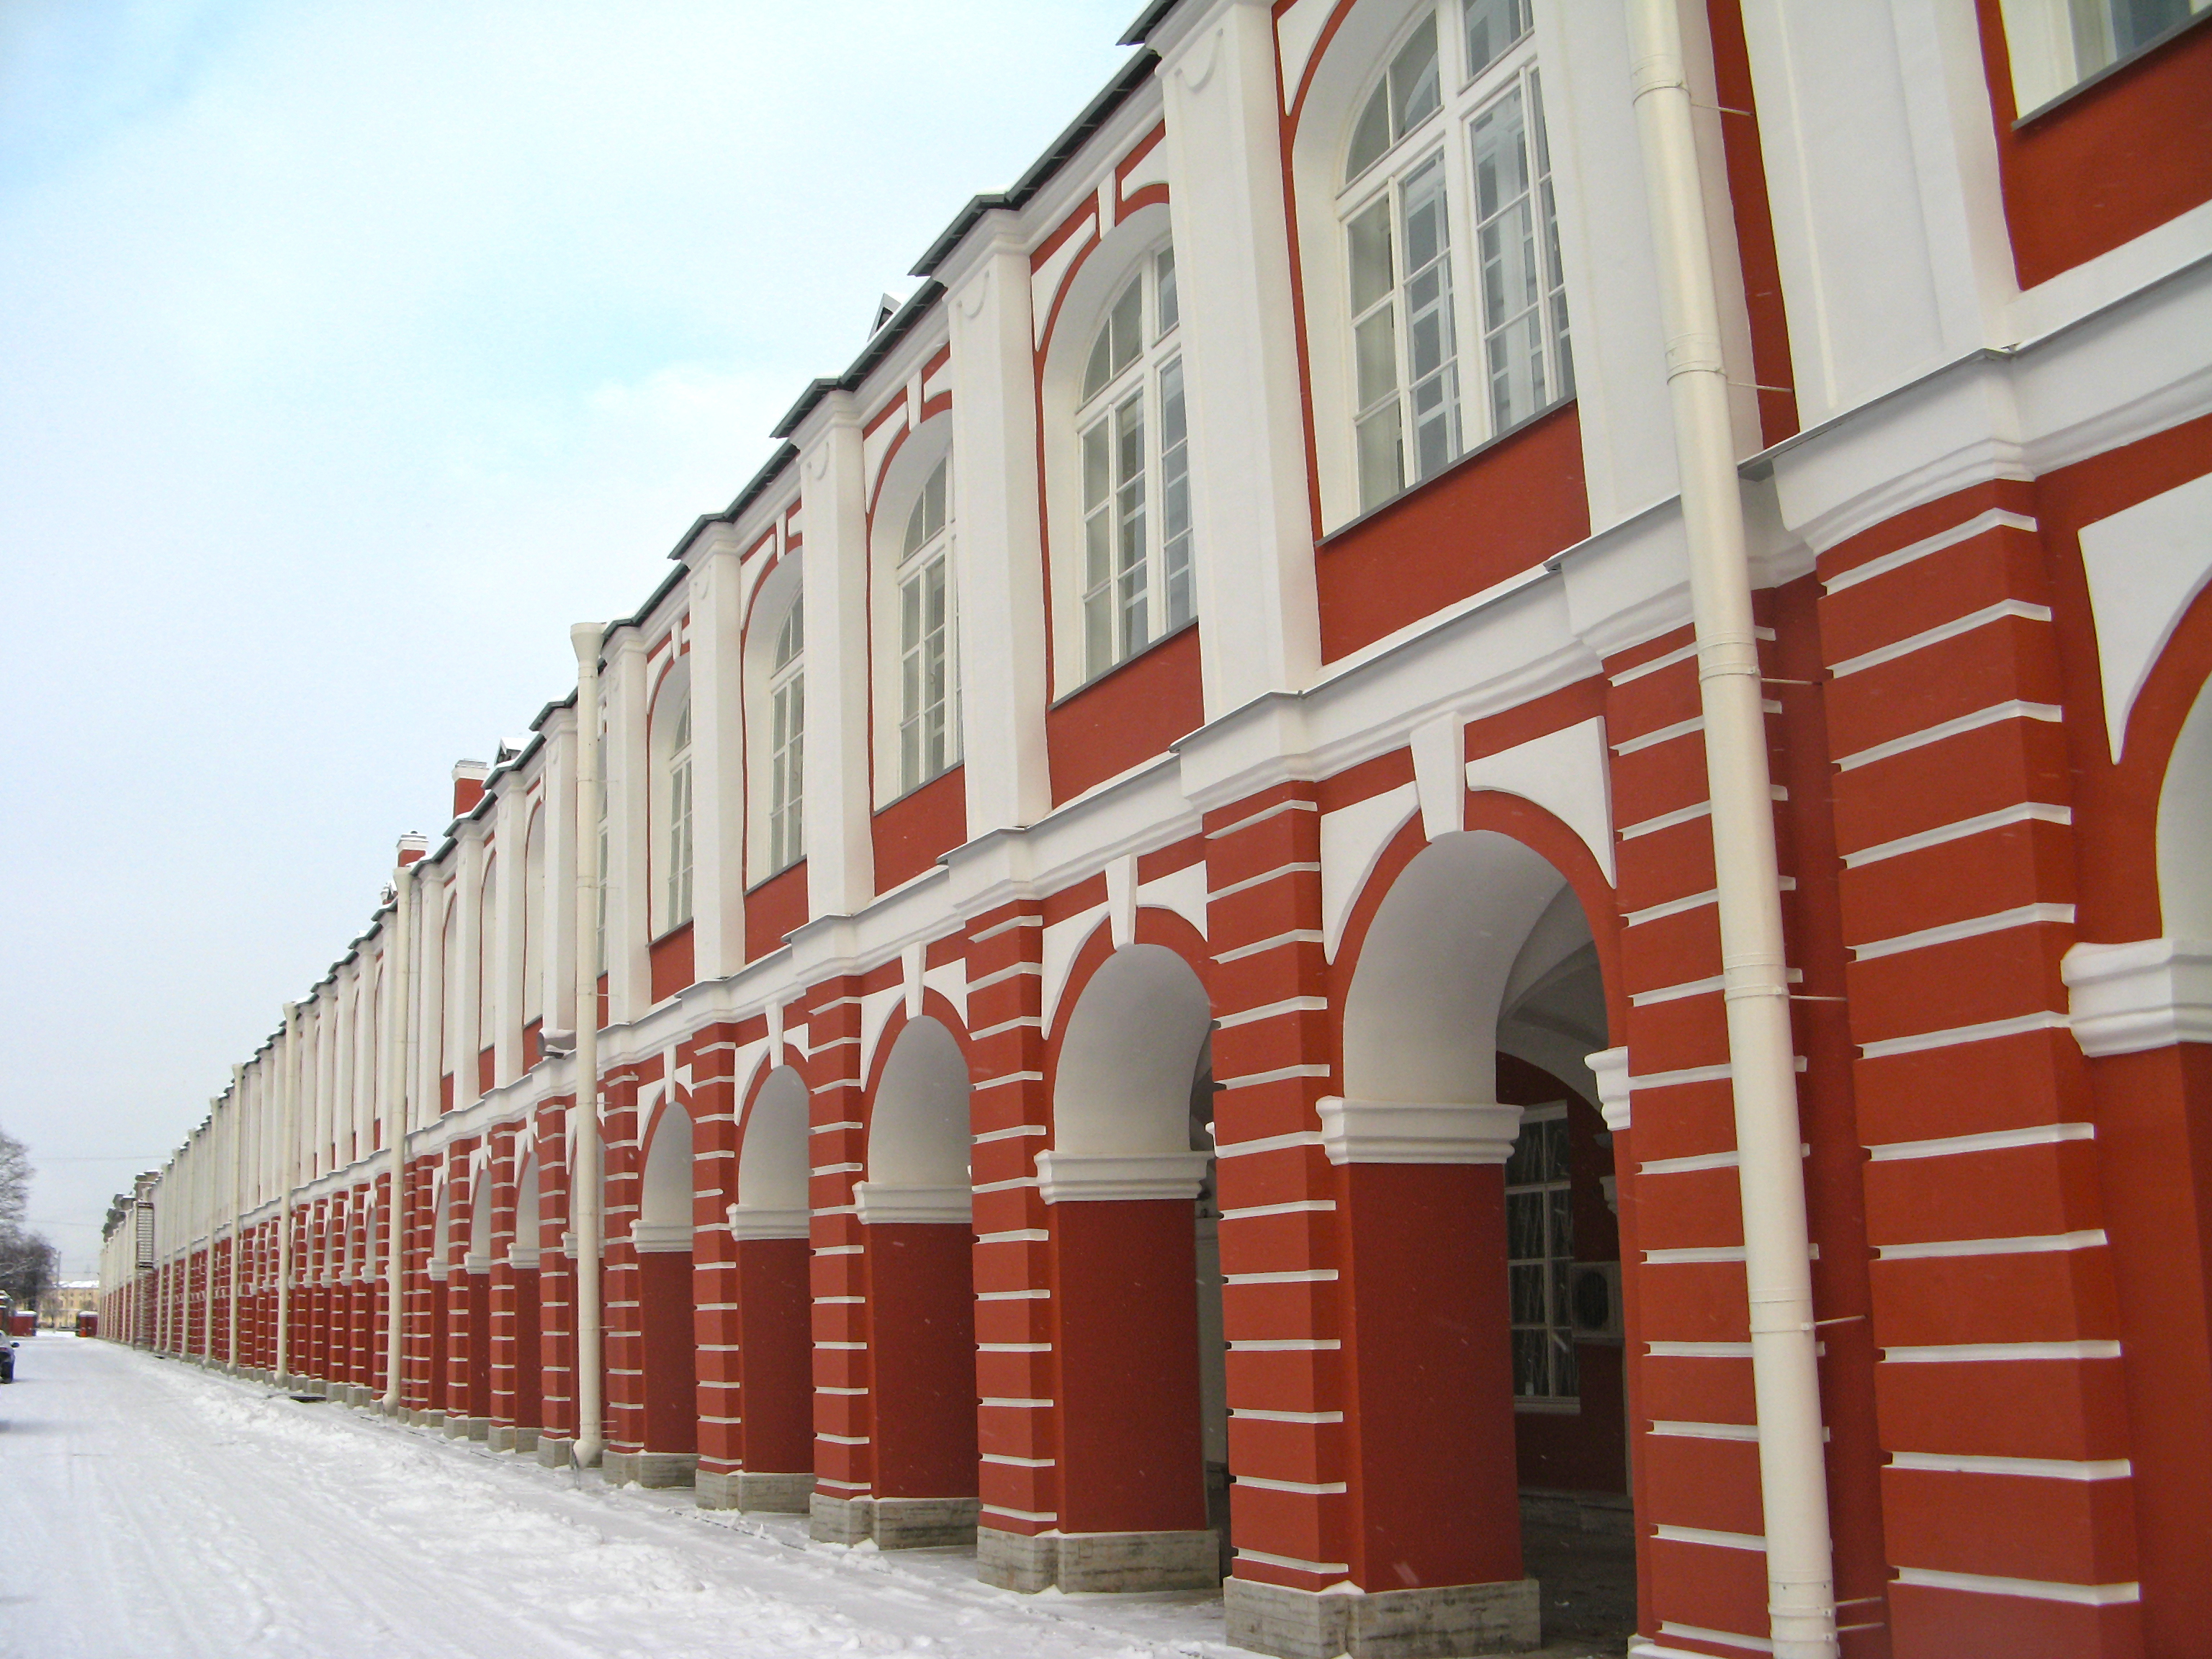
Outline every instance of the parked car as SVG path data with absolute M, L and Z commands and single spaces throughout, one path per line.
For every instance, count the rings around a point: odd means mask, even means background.
M 10 1337 L 0 1341 L 0 1384 L 12 1383 L 15 1379 L 15 1349 L 21 1345 L 17 1339 Z

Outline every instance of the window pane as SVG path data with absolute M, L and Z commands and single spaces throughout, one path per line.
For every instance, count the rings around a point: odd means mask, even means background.
M 1395 394 L 1397 383 L 1395 316 L 1391 309 L 1384 307 L 1358 325 L 1355 334 L 1358 407 L 1363 410 L 1373 408 L 1377 403 Z
M 1517 87 L 1487 108 L 1474 124 L 1474 140 L 1479 223 L 1477 243 L 1494 429 L 1502 429 L 1524 419 L 1549 401 L 1543 337 L 1545 286 L 1537 248 L 1535 216 L 1531 198 L 1522 97 Z
M 1109 320 L 1113 344 L 1111 369 L 1115 375 L 1134 362 L 1141 348 L 1141 278 L 1131 282 L 1114 307 Z
M 1516 1329 L 1511 1333 L 1515 1394 L 1526 1397 L 1540 1397 L 1547 1393 L 1546 1334 L 1543 1330 Z
M 1115 464 L 1118 529 L 1115 561 L 1121 629 L 1120 655 L 1126 656 L 1142 646 L 1150 636 L 1146 561 L 1146 546 L 1144 410 L 1141 396 L 1127 400 L 1116 412 Z
M 1191 557 L 1191 538 L 1187 426 L 1180 360 L 1163 368 L 1160 377 L 1161 418 L 1161 523 L 1166 629 L 1174 630 L 1189 622 L 1194 614 Z
M 922 545 L 927 538 L 926 516 L 926 501 L 918 497 L 909 515 L 904 536 L 902 556 L 910 556 Z
M 1107 422 L 1101 420 L 1083 435 L 1084 501 L 1086 510 L 1104 503 L 1110 489 L 1109 434 Z
M 1431 477 L 1458 454 L 1457 396 L 1455 367 L 1455 350 L 1448 259 L 1449 234 L 1442 158 L 1437 156 L 1410 176 L 1402 188 L 1407 341 L 1418 477 Z
M 1389 120 L 1387 80 L 1377 85 L 1355 126 L 1348 149 L 1345 176 L 1347 182 L 1366 170 L 1388 149 L 1389 143 Z
M 1530 26 L 1530 0 L 1464 0 L 1464 15 L 1470 77 L 1478 75 L 1526 33 Z
M 1402 489 L 1404 482 L 1401 436 L 1401 410 L 1395 398 L 1360 422 L 1357 430 L 1361 511 L 1367 511 L 1394 497 Z
M 1394 59 L 1389 75 L 1392 104 L 1392 137 L 1402 136 L 1441 108 L 1437 34 L 1432 15 L 1423 21 Z
M 1389 295 L 1394 283 L 1389 201 L 1387 195 L 1352 221 L 1347 228 L 1350 245 L 1352 302 L 1355 317 Z
M 1112 592 L 1109 585 L 1103 583 L 1087 595 L 1085 603 L 1085 657 L 1088 673 L 1094 676 L 1113 665 L 1112 629 Z
M 1164 336 L 1176 327 L 1179 320 L 1179 305 L 1174 252 L 1171 246 L 1162 250 L 1155 256 L 1157 335 Z
M 1102 325 L 1088 358 L 1083 385 L 1082 399 L 1086 402 L 1102 390 L 1111 378 L 1111 319 Z

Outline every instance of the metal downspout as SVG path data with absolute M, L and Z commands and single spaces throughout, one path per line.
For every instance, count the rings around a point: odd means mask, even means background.
M 577 623 L 571 631 L 578 664 L 575 856 L 575 960 L 574 1129 L 569 1158 L 570 1229 L 576 1251 L 576 1367 L 577 1436 L 573 1454 L 578 1468 L 598 1468 L 603 1455 L 601 1223 L 601 1141 L 598 1109 L 597 1042 L 599 1016 L 595 945 L 599 931 L 598 801 L 599 789 L 599 659 L 605 632 L 598 623 Z
M 386 1075 L 392 1082 L 386 1103 L 386 1133 L 389 1172 L 389 1214 L 386 1239 L 386 1388 L 381 1403 L 387 1413 L 398 1414 L 402 1403 L 404 1341 L 404 1195 L 405 1147 L 410 1122 L 408 1060 L 410 1053 L 413 956 L 410 934 L 413 909 L 414 866 L 402 864 L 395 872 L 393 918 L 385 983 L 388 1011 L 386 1022 Z
M 1838 1653 L 1832 1559 L 1809 1262 L 1810 1251 L 1768 753 L 1745 531 L 1715 288 L 1676 0 L 1628 0 L 1634 95 L 1657 259 L 1703 709 L 1742 1211 L 1772 1646 L 1778 1659 L 1833 1659 Z

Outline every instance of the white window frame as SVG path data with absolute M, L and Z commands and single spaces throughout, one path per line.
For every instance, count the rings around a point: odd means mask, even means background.
M 654 748 L 662 750 L 656 770 L 660 807 L 654 848 L 656 860 L 654 938 L 659 938 L 692 921 L 694 914 L 694 775 L 692 736 L 693 707 L 687 665 L 679 661 L 664 679 L 659 698 L 678 700 L 673 712 L 659 706 L 654 710 Z
M 1516 1407 L 1534 1411 L 1577 1409 L 1579 1405 L 1579 1363 L 1571 1299 L 1574 1255 L 1571 1166 L 1567 1103 L 1559 1102 L 1522 1109 L 1516 1156 L 1531 1146 L 1530 1131 L 1559 1123 L 1559 1163 L 1557 1170 L 1535 1181 L 1516 1181 L 1512 1161 L 1506 1165 L 1504 1190 L 1507 1237 L 1508 1308 Z M 1514 1220 L 1516 1198 L 1540 1217 L 1543 1249 L 1540 1254 L 1516 1253 Z M 1534 1392 L 1522 1390 L 1522 1352 L 1524 1335 L 1540 1338 L 1545 1387 Z M 1527 1317 L 1522 1289 L 1531 1283 L 1538 1286 L 1534 1318 Z M 1564 1237 L 1558 1224 L 1565 1212 Z
M 1350 519 L 1376 510 L 1447 469 L 1468 452 L 1574 398 L 1571 345 L 1530 0 L 1433 0 L 1417 8 L 1400 27 L 1352 105 L 1334 156 L 1335 245 L 1345 307 L 1340 346 L 1349 452 Z M 1386 145 L 1347 179 L 1351 150 L 1377 91 L 1396 108 L 1389 82 L 1394 64 L 1420 29 L 1433 27 L 1437 44 L 1436 107 L 1398 130 L 1394 120 Z M 1517 96 L 1527 189 L 1486 216 L 1477 198 L 1477 145 Z M 1538 284 L 1534 301 L 1493 316 L 1485 246 L 1503 246 L 1492 234 L 1524 200 L 1528 210 L 1524 246 Z M 1528 27 L 1485 64 L 1474 69 L 1467 35 L 1469 9 L 1516 9 Z M 1439 257 L 1407 269 L 1408 232 L 1440 173 L 1443 210 Z M 1389 228 L 1387 285 L 1360 291 L 1356 233 L 1373 228 L 1378 213 Z M 1506 329 L 1534 323 L 1536 349 L 1520 353 L 1522 393 L 1500 407 L 1497 395 Z M 1421 354 L 1415 341 L 1439 337 L 1440 349 Z M 1387 356 L 1393 383 L 1385 387 L 1376 372 Z M 1363 388 L 1362 341 L 1368 346 L 1366 383 Z M 1425 319 L 1436 325 L 1425 334 L 1413 325 Z
M 2017 117 L 2023 120 L 2091 81 L 2156 47 L 2212 10 L 2212 0 L 2186 0 L 2186 12 L 2154 33 L 2123 44 L 2113 15 L 2115 0 L 2000 0 Z
M 773 877 L 805 859 L 805 693 L 804 592 L 802 588 L 778 621 L 768 657 L 766 686 L 767 708 L 766 781 L 766 874 Z
M 957 596 L 953 577 L 951 459 L 949 453 L 936 460 L 917 491 L 901 531 L 901 550 L 893 574 L 891 599 L 896 613 L 897 759 L 898 795 L 910 793 L 958 765 L 962 758 Z M 933 618 L 928 606 L 933 596 L 936 609 Z
M 1063 589 L 1073 599 L 1077 620 L 1071 632 L 1080 671 L 1069 678 L 1079 687 L 1100 678 L 1196 620 L 1188 417 L 1172 243 L 1164 239 L 1154 241 L 1117 278 L 1075 365 L 1072 533 L 1067 557 L 1073 574 Z M 1093 381 L 1090 370 L 1131 293 L 1136 295 L 1137 336 L 1131 355 L 1117 363 L 1109 347 L 1103 380 Z

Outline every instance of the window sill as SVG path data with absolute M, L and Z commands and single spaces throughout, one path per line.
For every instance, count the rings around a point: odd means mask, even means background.
M 2195 28 L 2212 21 L 2212 9 L 2176 23 L 2158 36 L 2013 120 L 2010 129 L 2015 132 L 2059 111 L 2085 94 L 2130 69 Z
M 1198 619 L 1194 617 L 1191 621 L 1149 641 L 1135 653 L 1053 701 L 1048 709 L 1055 710 L 1079 699 L 1089 692 L 1103 684 L 1170 642 L 1198 627 Z
M 1404 506 L 1419 496 L 1443 486 L 1460 471 L 1578 401 L 1574 397 L 1559 398 L 1468 450 L 1437 474 L 1401 490 L 1398 494 L 1325 532 L 1316 544 L 1316 552 L 1328 552 L 1333 544 Z

